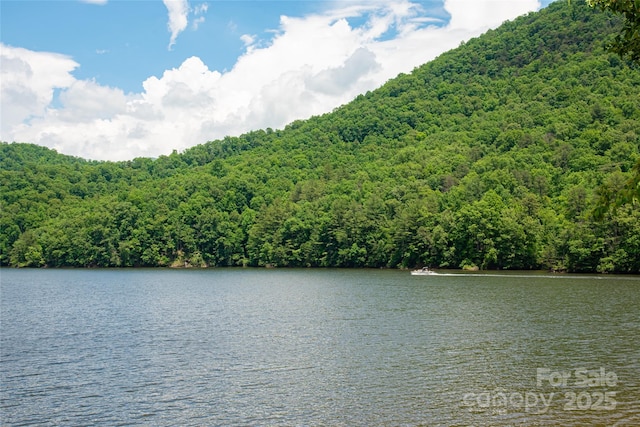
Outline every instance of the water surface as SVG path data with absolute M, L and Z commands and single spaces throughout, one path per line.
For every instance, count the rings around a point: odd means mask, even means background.
M 411 276 L 408 272 L 376 270 L 275 270 L 231 269 L 197 270 L 1 270 L 1 314 L 0 405 L 3 425 L 88 425 L 221 426 L 274 425 L 381 426 L 640 425 L 640 317 L 640 278 L 623 276 L 473 275 Z

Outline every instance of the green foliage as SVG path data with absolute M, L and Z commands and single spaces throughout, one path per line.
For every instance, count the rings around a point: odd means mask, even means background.
M 0 264 L 16 266 L 85 266 L 184 266 L 411 267 L 425 265 L 454 268 L 513 269 L 549 269 L 592 272 L 640 272 L 640 212 L 637 208 L 640 161 L 640 72 L 606 50 L 606 40 L 621 30 L 621 20 L 578 3 L 556 2 L 540 12 L 529 14 L 471 41 L 325 115 L 292 123 L 283 130 L 264 130 L 212 142 L 153 160 L 140 158 L 125 162 L 89 162 L 29 144 L 0 144 Z
M 610 11 L 623 15 L 625 19 L 624 25 L 621 33 L 617 35 L 612 45 L 612 50 L 623 57 L 627 57 L 640 65 L 640 0 L 588 0 L 589 4 L 597 7 L 603 10 Z

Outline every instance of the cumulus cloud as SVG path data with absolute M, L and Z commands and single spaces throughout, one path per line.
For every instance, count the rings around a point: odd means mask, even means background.
M 500 25 L 503 22 L 528 11 L 537 10 L 540 6 L 539 0 L 485 0 L 481 1 L 467 0 L 445 0 L 445 9 L 451 14 L 451 20 L 448 26 L 452 29 L 462 29 L 468 31 L 483 30 Z
M 309 78 L 306 82 L 307 87 L 311 90 L 328 95 L 338 95 L 348 90 L 353 85 L 363 76 L 380 67 L 380 64 L 376 60 L 375 54 L 366 48 L 360 47 L 340 66 L 324 70 Z
M 48 146 L 61 152 L 93 159 L 123 160 L 141 156 L 155 157 L 211 140 L 266 127 L 279 128 L 294 120 L 321 114 L 349 101 L 359 94 L 376 88 L 401 72 L 407 72 L 505 20 L 539 8 L 537 0 L 445 0 L 444 7 L 451 16 L 449 24 L 441 23 L 425 14 L 419 5 L 407 0 L 394 0 L 385 2 L 342 2 L 340 7 L 304 17 L 283 17 L 272 39 L 265 41 L 249 35 L 241 36 L 246 49 L 231 70 L 222 73 L 208 68 L 200 58 L 192 57 L 161 75 L 147 78 L 140 93 L 125 94 L 120 89 L 102 86 L 93 81 L 77 80 L 70 73 L 79 65 L 67 56 L 2 46 L 2 132 L 0 139 L 26 141 Z M 174 13 L 184 17 L 184 8 Z M 181 31 L 177 25 L 175 36 Z
M 63 107 L 57 110 L 57 116 L 61 119 L 73 123 L 80 121 L 85 122 L 90 122 L 96 119 L 101 120 L 109 119 L 117 115 L 125 112 L 127 107 L 127 99 L 122 90 L 115 88 L 115 89 L 99 85 L 93 81 L 83 80 L 76 80 L 68 87 L 60 93 L 59 99 Z
M 67 87 L 73 84 L 75 80 L 71 72 L 80 65 L 67 56 L 53 53 L 42 53 L 9 46 L 0 43 L 0 105 L 0 131 L 3 136 L 9 134 L 12 129 L 27 126 L 23 124 L 33 117 L 43 116 L 52 102 L 54 95 L 54 90 Z
M 188 0 L 162 0 L 167 9 L 169 15 L 168 28 L 171 33 L 171 37 L 168 47 L 170 50 L 176 42 L 178 35 L 187 28 L 188 23 L 189 5 Z

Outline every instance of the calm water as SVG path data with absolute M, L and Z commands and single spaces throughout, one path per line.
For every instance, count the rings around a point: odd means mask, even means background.
M 640 277 L 549 278 L 541 275 L 479 276 L 411 276 L 408 272 L 365 270 L 1 270 L 1 315 L 0 404 L 2 425 L 305 426 L 381 426 L 640 425 Z

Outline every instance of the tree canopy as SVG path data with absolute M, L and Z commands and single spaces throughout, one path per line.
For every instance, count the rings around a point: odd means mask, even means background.
M 612 45 L 613 51 L 619 54 L 623 57 L 627 57 L 636 63 L 640 65 L 640 0 L 588 0 L 588 3 L 592 6 L 600 8 L 601 10 L 610 11 L 623 15 L 625 19 L 621 33 L 617 35 Z
M 50 149 L 22 143 L 0 143 L 0 264 L 16 266 L 82 267 L 181 266 L 411 267 L 426 265 L 451 268 L 476 267 L 487 269 L 550 269 L 589 272 L 640 272 L 640 212 L 632 202 L 593 215 L 600 199 L 626 189 L 640 158 L 640 72 L 607 48 L 608 40 L 620 32 L 624 25 L 620 17 L 595 11 L 584 3 L 557 2 L 544 9 L 509 22 L 372 91 L 327 114 L 291 124 L 280 130 L 259 130 L 237 137 L 228 137 L 155 159 L 139 158 L 123 162 L 97 162 L 61 155 Z

